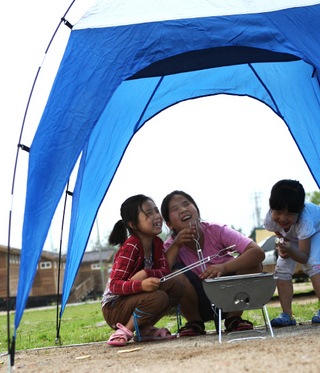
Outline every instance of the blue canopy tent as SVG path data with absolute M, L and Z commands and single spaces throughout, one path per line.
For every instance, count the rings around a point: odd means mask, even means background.
M 202 0 L 136 0 L 98 0 L 72 29 L 68 44 L 30 150 L 26 202 L 23 228 L 20 273 L 17 295 L 14 338 L 21 319 L 48 231 L 57 206 L 77 161 L 81 157 L 76 185 L 73 195 L 69 238 L 60 317 L 63 313 L 70 291 L 78 270 L 98 209 L 106 194 L 130 140 L 149 119 L 168 107 L 184 100 L 218 94 L 246 95 L 259 100 L 269 106 L 287 125 L 316 182 L 320 185 L 319 151 L 320 137 L 320 88 L 319 84 L 320 62 L 320 2 L 300 0 L 259 1 L 233 0 L 216 1 Z

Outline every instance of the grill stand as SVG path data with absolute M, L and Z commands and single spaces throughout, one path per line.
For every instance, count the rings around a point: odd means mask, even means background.
M 266 305 L 264 305 L 261 309 L 263 316 L 265 324 L 266 330 L 267 333 L 269 329 L 272 339 L 274 336 L 273 330 L 272 328 L 269 317 Z M 222 330 L 221 326 L 222 320 L 222 311 L 223 310 L 219 309 L 219 326 L 218 330 L 219 336 L 219 342 L 222 343 Z M 252 339 L 264 339 L 266 338 L 262 336 L 258 336 L 256 337 L 249 337 L 235 338 L 228 341 L 228 343 L 235 341 L 238 341 Z M 246 331 L 229 332 L 228 335 L 234 334 L 238 334 L 242 333 L 251 332 L 264 333 L 264 331 L 253 330 L 250 330 Z

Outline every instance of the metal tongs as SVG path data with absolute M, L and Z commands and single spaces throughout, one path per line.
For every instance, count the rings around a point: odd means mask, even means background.
M 171 273 L 169 275 L 161 277 L 159 282 L 163 282 L 181 274 L 196 267 L 201 266 L 201 270 L 205 272 L 206 266 L 205 268 L 205 263 L 209 262 L 209 261 L 218 257 L 223 257 L 231 253 L 236 253 L 236 251 L 230 251 L 228 250 L 235 246 L 235 244 L 228 247 L 222 249 L 216 254 L 204 258 L 202 250 L 199 242 L 200 236 L 197 224 L 196 224 L 197 238 L 193 238 L 196 243 L 196 247 L 199 260 L 199 261 L 191 264 L 181 269 Z M 226 252 L 222 254 L 221 253 L 221 252 Z M 190 222 L 190 226 L 191 228 L 191 224 Z

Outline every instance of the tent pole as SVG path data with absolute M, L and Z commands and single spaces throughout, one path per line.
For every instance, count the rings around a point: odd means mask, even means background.
M 16 155 L 14 168 L 13 172 L 13 176 L 11 194 L 11 206 L 9 214 L 8 233 L 7 268 L 7 319 L 8 351 L 9 359 L 11 366 L 14 366 L 15 342 L 15 338 L 13 335 L 11 347 L 10 346 L 10 306 L 10 279 L 9 275 L 10 271 L 10 236 L 11 232 L 12 212 L 13 197 L 14 193 L 15 179 L 16 174 L 20 148 L 25 151 L 29 152 L 30 148 L 26 146 L 21 144 L 22 136 L 27 115 L 31 99 L 34 89 L 36 83 L 43 63 L 39 66 L 35 77 L 33 83 L 29 96 L 23 118 Z M 46 49 L 45 54 L 43 61 L 45 58 L 53 40 L 61 24 L 64 23 L 68 27 L 72 29 L 72 26 L 65 18 L 70 9 L 74 5 L 75 0 L 73 0 L 64 15 L 61 19 Z M 8 371 L 11 371 L 8 366 Z
M 97 236 L 98 243 L 99 255 L 99 262 L 101 275 L 102 287 L 103 290 L 102 290 L 104 293 L 105 285 L 105 280 L 104 269 L 102 257 L 101 246 L 100 235 L 98 221 L 98 215 L 96 218 Z
M 9 214 L 9 227 L 8 238 L 7 259 L 7 301 L 6 299 L 7 307 L 7 330 L 8 350 L 8 372 L 11 372 L 11 366 L 13 365 L 14 357 L 14 352 L 12 356 L 11 351 L 12 353 L 10 346 L 10 305 L 11 301 L 10 296 L 10 233 L 11 217 L 12 209 L 11 207 Z
M 55 342 L 57 345 L 60 341 L 60 337 L 59 333 L 60 329 L 61 321 L 59 318 L 59 306 L 60 298 L 59 300 L 60 292 L 60 279 L 61 259 L 62 248 L 63 234 L 64 222 L 65 218 L 66 206 L 68 195 L 72 195 L 72 193 L 68 191 L 69 187 L 69 180 L 67 184 L 65 195 L 64 207 L 63 212 L 61 228 L 60 240 L 59 257 L 58 273 L 57 294 L 57 302 L 56 323 L 56 337 Z

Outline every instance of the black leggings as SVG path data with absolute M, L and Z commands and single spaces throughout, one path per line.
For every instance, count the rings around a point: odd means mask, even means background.
M 210 301 L 205 292 L 201 281 L 197 274 L 189 270 L 183 273 L 188 278 L 190 282 L 194 287 L 198 296 L 198 304 L 199 312 L 203 322 L 214 320 L 216 327 L 219 319 L 218 314 L 218 308 L 212 305 L 211 301 Z M 179 269 L 183 269 L 185 266 L 177 263 L 173 266 L 172 270 Z M 226 314 L 222 313 L 222 318 L 225 318 Z

